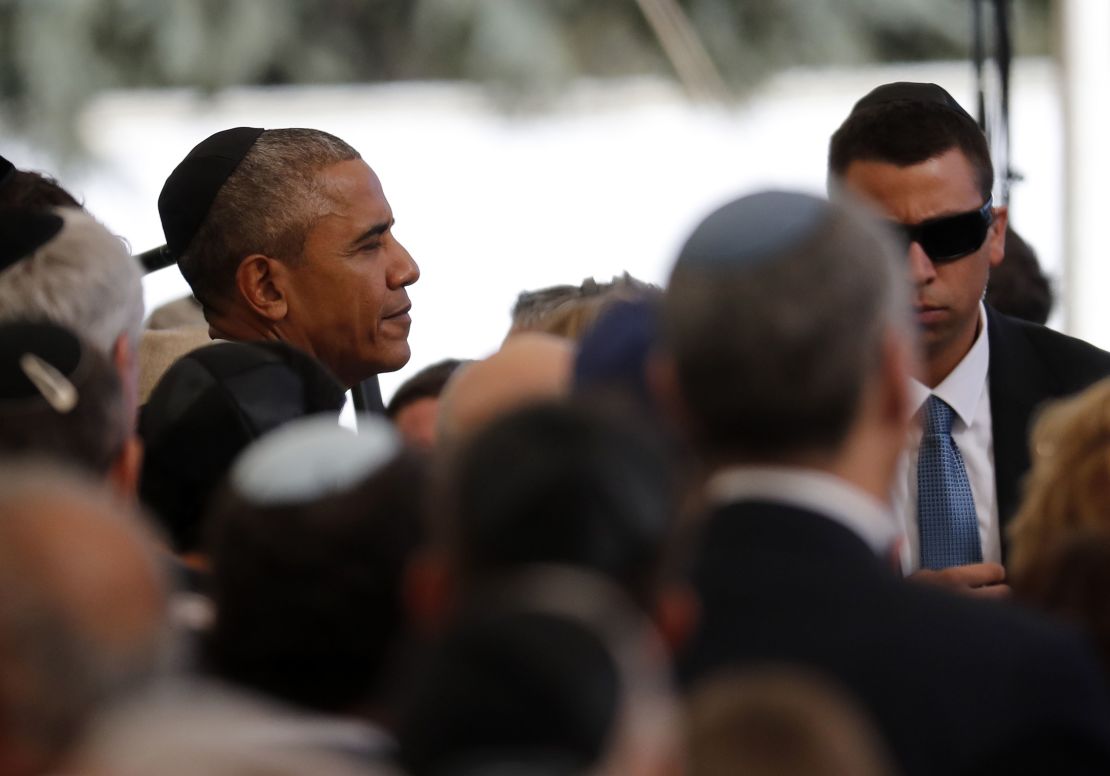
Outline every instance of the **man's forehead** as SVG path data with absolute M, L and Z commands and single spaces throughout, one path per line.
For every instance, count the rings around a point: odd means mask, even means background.
M 361 159 L 352 159 L 325 167 L 318 173 L 317 180 L 320 191 L 327 199 L 330 206 L 325 214 L 359 221 L 364 220 L 376 221 L 392 219 L 392 212 L 379 178 L 373 170 Z
M 959 149 L 954 148 L 917 164 L 900 165 L 878 160 L 856 160 L 850 164 L 839 181 L 839 188 L 887 210 L 906 211 L 891 213 L 897 217 L 915 215 L 920 218 L 931 217 L 964 211 L 982 204 L 975 169 Z

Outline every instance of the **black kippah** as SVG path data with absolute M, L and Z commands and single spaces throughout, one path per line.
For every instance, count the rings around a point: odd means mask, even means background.
M 83 346 L 76 335 L 64 328 L 51 323 L 18 321 L 0 324 L 0 404 L 44 399 L 58 412 L 66 412 L 75 406 L 77 397 L 75 389 L 81 382 L 77 377 L 82 362 Z
M 244 158 L 264 130 L 251 127 L 238 127 L 216 133 L 195 146 L 169 176 L 159 196 L 158 207 L 167 244 L 163 250 L 165 266 L 178 260 L 199 229 L 220 189 Z
M 140 415 L 139 432 L 146 450 L 139 495 L 164 524 L 179 551 L 195 548 L 200 540 L 200 520 L 209 499 L 239 453 L 255 439 L 289 421 L 306 415 L 328 412 L 337 419 L 345 398 L 343 388 L 319 361 L 283 342 L 223 342 L 199 348 L 181 358 L 170 367 L 155 387 Z
M 855 104 L 850 115 L 853 115 L 861 110 L 878 105 L 896 102 L 905 102 L 928 103 L 944 106 L 976 126 L 979 125 L 948 92 L 937 84 L 913 82 L 893 82 L 876 87 Z
M 56 214 L 48 211 L 20 209 L 1 209 L 0 214 L 0 273 L 30 255 L 47 243 L 63 228 L 64 220 Z
M 3 187 L 14 176 L 15 170 L 14 164 L 4 157 L 0 155 L 0 187 Z

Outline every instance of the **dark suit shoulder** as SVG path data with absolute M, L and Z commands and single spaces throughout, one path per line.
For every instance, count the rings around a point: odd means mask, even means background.
M 1101 676 L 1091 651 L 1078 636 L 1015 606 L 963 597 L 895 576 L 857 535 L 829 518 L 792 507 L 750 502 L 719 508 L 706 517 L 690 576 L 703 608 L 699 625 L 679 660 L 679 678 L 688 688 L 726 667 L 752 667 L 770 663 L 797 664 L 831 677 L 849 689 L 866 706 L 908 775 L 971 772 L 973 764 L 991 762 L 1022 740 L 1054 752 L 1055 742 L 1036 739 L 1037 731 L 1056 731 L 1105 759 L 1110 713 Z
M 1040 367 L 1056 384 L 1056 390 L 1062 394 L 1077 391 L 1110 374 L 1110 353 L 1078 338 L 1063 334 L 1047 327 L 1001 314 L 991 309 L 989 326 L 994 330 L 996 336 L 992 336 L 992 362 L 997 351 L 1000 358 L 1035 358 L 1038 364 L 1024 364 L 1029 368 Z M 1020 369 L 1022 365 L 1014 364 Z

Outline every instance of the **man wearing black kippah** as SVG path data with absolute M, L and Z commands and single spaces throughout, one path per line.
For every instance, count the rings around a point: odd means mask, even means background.
M 1031 414 L 1041 402 L 1080 390 L 1110 372 L 1110 354 L 1073 338 L 996 313 L 983 302 L 989 271 L 1003 260 L 1008 208 L 992 201 L 994 175 L 987 140 L 977 124 L 945 90 L 932 83 L 894 83 L 880 86 L 861 99 L 831 139 L 828 164 L 830 194 L 835 198 L 846 192 L 875 205 L 903 240 L 923 358 L 911 387 L 911 407 L 922 421 L 912 432 L 894 483 L 893 504 L 907 534 L 902 556 L 903 567 L 932 580 L 993 595 L 1004 593 L 1005 527 L 1017 507 L 1019 481 L 1029 466 L 1028 427 Z
M 308 129 L 265 130 L 243 127 L 218 132 L 196 146 L 169 176 L 158 201 L 167 243 L 168 258 L 175 260 L 202 306 L 213 338 L 233 340 L 282 340 L 318 358 L 349 388 L 379 373 L 400 369 L 409 359 L 410 304 L 406 288 L 419 278 L 419 268 L 392 233 L 394 216 L 377 177 L 351 146 L 326 132 Z

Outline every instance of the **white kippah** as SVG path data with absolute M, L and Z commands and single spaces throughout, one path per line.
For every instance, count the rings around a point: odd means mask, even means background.
M 230 481 L 233 490 L 246 500 L 262 506 L 290 505 L 304 503 L 348 489 L 392 460 L 403 446 L 392 425 L 386 419 L 372 415 L 359 415 L 357 433 L 337 425 L 334 415 L 324 414 L 294 420 L 262 436 L 243 452 L 232 467 Z

